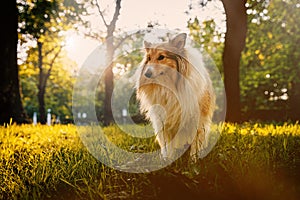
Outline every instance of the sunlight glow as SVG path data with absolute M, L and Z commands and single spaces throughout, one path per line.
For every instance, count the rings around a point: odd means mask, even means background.
M 225 21 L 224 10 L 221 2 L 210 2 L 205 9 L 197 8 L 195 7 L 187 16 L 186 12 L 188 8 L 189 1 L 176 1 L 176 3 L 172 0 L 164 0 L 166 1 L 154 0 L 150 1 L 146 0 L 142 0 L 138 1 L 134 0 L 127 0 L 122 3 L 121 12 L 117 24 L 117 30 L 123 32 L 146 28 L 148 23 L 158 23 L 159 25 L 154 27 L 157 28 L 177 29 L 188 33 L 187 22 L 188 20 L 197 16 L 198 20 L 202 20 L 215 19 L 218 29 L 225 29 Z M 88 56 L 101 42 L 94 39 L 89 39 L 79 35 L 73 36 L 68 35 L 66 39 L 66 49 L 70 58 L 75 61 L 80 67 L 84 61 Z M 87 17 L 89 23 L 89 27 L 92 31 L 102 33 L 100 32 L 105 32 L 105 27 L 96 8 L 89 11 L 95 13 Z M 105 17 L 107 24 L 111 20 L 115 6 L 110 0 L 103 0 L 101 3 L 101 9 L 105 11 Z M 225 38 L 221 38 L 222 42 Z
M 99 44 L 97 41 L 91 39 L 83 38 L 84 37 L 78 35 L 72 31 L 68 31 L 70 32 L 67 32 L 65 42 L 65 47 L 64 47 L 68 54 L 68 57 L 73 60 L 77 63 L 78 67 L 81 67 L 87 57 Z
M 72 48 L 73 50 L 76 46 L 76 42 L 74 36 L 70 36 L 68 37 L 67 37 L 65 41 L 66 49 L 68 51 L 72 51 Z

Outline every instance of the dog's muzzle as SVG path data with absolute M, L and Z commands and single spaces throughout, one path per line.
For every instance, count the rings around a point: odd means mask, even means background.
M 153 67 L 149 66 L 144 74 L 145 77 L 150 78 L 153 76 Z

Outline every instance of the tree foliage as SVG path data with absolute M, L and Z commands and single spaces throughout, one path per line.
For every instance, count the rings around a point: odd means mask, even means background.
M 282 0 L 266 1 L 248 0 L 246 4 L 247 22 L 248 29 L 245 48 L 242 54 L 240 66 L 240 84 L 242 111 L 246 118 L 284 119 L 288 118 L 293 119 L 299 119 L 299 104 L 300 100 L 299 95 L 299 82 L 300 73 L 299 60 L 300 54 L 297 46 L 300 41 L 300 25 L 297 20 L 300 19 L 300 4 L 295 0 Z M 221 54 L 223 46 L 222 35 L 215 27 L 214 20 L 207 21 L 200 23 L 196 18 L 187 22 L 191 35 L 198 45 L 211 55 L 218 66 L 222 66 L 221 60 Z M 277 116 L 271 115 L 269 111 L 274 111 Z M 214 38 L 222 38 L 218 40 L 214 40 Z M 219 70 L 223 72 L 222 67 Z
M 36 62 L 30 62 L 35 64 L 38 71 L 37 85 L 38 91 L 37 95 L 39 107 L 39 115 L 41 123 L 46 123 L 45 96 L 48 79 L 50 77 L 54 67 L 63 47 L 63 33 L 73 27 L 73 23 L 81 24 L 81 15 L 86 13 L 84 6 L 75 0 L 50 0 L 52 1 L 42 0 L 24 1 L 20 0 L 18 3 L 19 17 L 19 37 L 21 42 L 25 42 L 29 40 L 35 41 L 38 47 L 30 49 L 37 52 L 35 59 Z
M 248 28 L 245 48 L 242 54 L 240 65 L 240 77 L 241 109 L 246 117 L 262 117 L 253 115 L 258 111 L 280 111 L 281 116 L 296 119 L 300 118 L 299 104 L 300 100 L 300 54 L 298 46 L 300 42 L 300 11 L 300 5 L 297 0 L 276 0 L 270 1 L 248 0 L 246 4 L 247 24 Z M 34 40 L 36 45 L 30 48 L 27 59 L 20 67 L 20 72 L 24 106 L 30 117 L 36 111 L 38 104 L 37 100 L 39 75 L 38 71 L 39 57 L 43 57 L 42 64 L 44 76 L 48 79 L 45 90 L 45 98 L 46 108 L 51 108 L 53 114 L 61 116 L 61 119 L 70 118 L 71 114 L 71 94 L 73 81 L 72 70 L 67 65 L 74 66 L 71 61 L 64 60 L 65 52 L 61 50 L 54 61 L 53 60 L 58 51 L 63 45 L 63 37 L 62 33 L 81 21 L 80 13 L 86 14 L 85 7 L 74 0 L 18 0 L 19 20 L 19 41 L 23 43 Z M 197 46 L 207 52 L 213 59 L 223 76 L 224 72 L 222 56 L 224 47 L 225 33 L 217 29 L 214 19 L 201 22 L 196 18 L 188 20 L 188 29 Z M 99 13 L 107 29 L 105 34 L 97 36 L 98 40 L 112 42 L 107 46 L 110 51 L 110 59 L 113 59 L 115 48 L 122 48 L 121 44 L 127 38 L 127 48 L 135 48 L 137 44 L 143 40 L 143 33 L 137 38 L 131 38 L 126 35 L 122 37 L 114 37 L 114 41 L 109 41 L 117 30 L 115 26 L 119 15 L 120 7 L 116 4 L 115 16 L 109 24 L 104 11 L 99 8 Z M 132 52 L 115 59 L 111 66 L 112 78 L 107 78 L 107 84 L 113 86 L 112 80 L 119 81 L 122 71 L 130 71 L 129 68 L 136 67 L 142 56 L 141 52 Z M 96 103 L 98 119 L 104 120 L 104 115 L 109 112 L 104 110 L 105 94 L 105 85 L 100 85 L 97 94 L 99 98 Z M 138 114 L 136 104 L 133 100 L 129 107 L 131 113 Z M 121 90 L 116 92 L 116 99 L 122 99 L 122 94 L 128 90 Z M 37 43 L 42 43 L 43 48 L 42 55 L 39 55 Z M 122 105 L 116 104 L 116 108 L 121 112 Z M 120 4 L 121 0 L 116 2 Z
M 282 117 L 295 118 L 294 114 L 297 112 L 297 104 L 299 105 L 299 100 L 297 102 L 299 87 L 296 87 L 299 82 L 300 72 L 299 58 L 300 54 L 297 47 L 300 41 L 300 26 L 298 22 L 300 18 L 300 4 L 295 0 L 275 0 L 266 5 L 254 6 L 249 3 L 247 12 L 249 17 L 248 24 L 249 28 L 245 51 L 242 56 L 241 78 L 242 94 L 242 100 L 244 112 L 253 113 L 258 110 L 275 110 L 282 111 Z M 294 110 L 289 113 L 288 110 Z
M 45 89 L 45 110 L 50 109 L 54 119 L 59 116 L 61 122 L 69 122 L 72 118 L 72 112 L 71 108 L 72 100 L 72 94 L 73 86 L 75 79 L 76 64 L 72 61 L 68 59 L 64 50 L 59 54 L 59 56 L 53 64 L 52 71 L 48 78 L 47 85 Z M 20 79 L 22 87 L 23 98 L 23 104 L 25 109 L 29 116 L 33 116 L 33 112 L 38 112 L 38 100 L 37 96 L 38 94 L 39 72 L 37 68 L 38 61 L 37 60 L 38 54 L 37 47 L 31 48 L 28 52 L 28 57 L 25 63 L 20 66 Z M 47 56 L 44 61 L 45 65 L 45 69 L 50 67 L 46 65 L 49 65 L 54 53 L 51 55 Z M 52 48 L 53 44 L 49 42 L 45 48 Z M 40 119 L 39 113 L 38 118 Z M 55 42 L 55 40 L 51 42 Z
M 199 21 L 197 17 L 188 21 L 188 26 L 190 33 L 191 38 L 192 38 L 195 43 L 195 47 L 201 49 L 203 53 L 206 53 L 213 59 L 214 63 L 217 67 L 221 73 L 223 73 L 222 56 L 224 45 L 225 33 L 220 30 L 217 29 L 215 21 L 212 18 L 211 20 Z
M 19 21 L 19 32 L 21 33 L 20 38 L 23 39 L 25 38 L 21 36 L 27 35 L 32 39 L 43 40 L 43 35 L 50 33 L 58 33 L 65 30 L 70 29 L 74 23 L 80 24 L 80 22 L 85 23 L 82 19 L 82 15 L 87 15 L 85 6 L 84 8 L 84 3 L 79 3 L 75 0 L 17 0 L 18 13 Z

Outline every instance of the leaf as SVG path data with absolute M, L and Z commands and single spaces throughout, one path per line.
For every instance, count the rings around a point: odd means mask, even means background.
M 273 38 L 273 34 L 270 32 L 267 33 L 269 39 L 272 39 Z

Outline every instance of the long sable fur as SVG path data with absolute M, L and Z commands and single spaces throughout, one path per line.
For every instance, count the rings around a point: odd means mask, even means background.
M 211 121 L 215 106 L 215 97 L 211 81 L 208 73 L 202 63 L 196 63 L 200 60 L 194 54 L 192 49 L 189 50 L 184 47 L 186 38 L 180 33 L 167 43 L 153 44 L 145 42 L 146 55 L 137 71 L 137 81 L 136 85 L 137 93 L 137 98 L 140 102 L 140 109 L 151 122 L 156 134 L 156 139 L 160 146 L 163 157 L 167 158 L 171 158 L 176 155 L 176 150 L 184 149 L 187 145 L 191 145 L 190 155 L 195 158 L 198 152 L 205 147 L 210 129 Z M 162 53 L 170 58 L 164 63 L 154 63 L 148 58 Z M 162 76 L 159 78 L 148 78 L 144 76 L 148 66 L 155 66 L 154 72 Z M 176 80 L 169 80 L 168 74 L 160 73 L 164 70 L 175 77 L 176 72 Z M 176 60 L 176 65 L 172 70 L 167 68 L 172 66 L 175 62 L 171 61 L 170 59 Z

